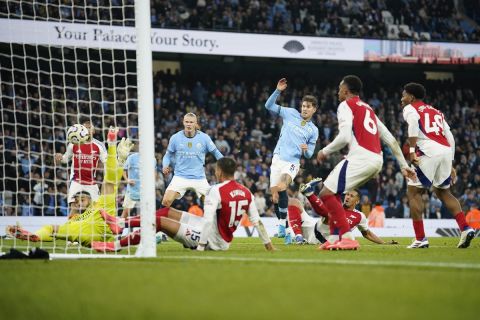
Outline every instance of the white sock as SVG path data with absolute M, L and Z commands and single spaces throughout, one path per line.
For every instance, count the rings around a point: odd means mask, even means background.
M 332 244 L 336 242 L 335 241 L 339 240 L 339 236 L 337 235 L 330 235 L 327 240 L 328 242 Z

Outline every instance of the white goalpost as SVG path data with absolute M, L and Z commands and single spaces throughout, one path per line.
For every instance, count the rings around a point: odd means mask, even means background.
M 47 249 L 53 258 L 87 258 L 156 257 L 155 194 L 155 153 L 152 62 L 150 31 L 150 1 L 146 0 L 53 0 L 4 0 L 0 4 L 0 255 L 12 248 L 25 251 L 35 247 Z M 64 154 L 67 148 L 66 129 L 82 119 L 88 119 L 97 130 L 93 137 L 106 147 L 106 135 L 110 126 L 119 127 L 119 138 L 130 138 L 139 147 L 140 199 L 137 206 L 141 217 L 141 241 L 139 247 L 127 246 L 122 251 L 111 254 L 96 253 L 86 242 L 72 245 L 68 234 L 64 237 L 55 237 L 56 228 L 52 229 L 52 238 L 36 242 L 9 237 L 5 231 L 5 226 L 17 224 L 32 233 L 46 225 L 62 225 L 71 219 L 67 197 L 71 181 L 72 161 L 61 163 L 55 159 L 55 153 Z M 116 205 L 116 215 L 121 213 L 126 184 L 123 179 L 119 184 Z M 99 161 L 96 182 L 100 188 L 105 170 Z M 114 236 L 100 234 L 101 239 L 111 241 Z

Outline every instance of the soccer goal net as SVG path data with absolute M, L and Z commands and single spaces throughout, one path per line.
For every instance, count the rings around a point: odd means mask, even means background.
M 155 256 L 154 212 L 155 208 L 153 123 L 150 38 L 149 1 L 119 0 L 47 0 L 33 1 L 6 0 L 0 2 L 0 232 L 0 254 L 14 248 L 23 251 L 36 247 L 48 249 L 53 256 L 86 257 L 99 253 L 91 247 L 92 241 L 113 243 L 130 232 L 141 232 L 142 244 L 136 255 Z M 66 136 L 67 128 L 78 123 L 94 130 L 92 139 L 81 145 L 69 145 Z M 126 137 L 136 143 L 127 158 L 120 155 L 120 148 L 106 142 L 109 127 L 118 127 L 117 142 Z M 113 227 L 122 221 L 116 219 L 122 214 L 132 215 L 142 213 L 142 227 L 117 229 Z M 138 247 L 127 246 L 112 255 L 134 255 Z M 130 161 L 138 151 L 138 161 Z

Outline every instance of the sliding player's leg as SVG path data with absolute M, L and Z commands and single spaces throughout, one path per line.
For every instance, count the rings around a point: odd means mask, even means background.
M 302 232 L 302 214 L 303 208 L 299 200 L 293 198 L 289 198 L 288 205 L 288 223 L 293 232 L 295 236 L 294 241 L 297 244 L 304 244 L 304 238 Z

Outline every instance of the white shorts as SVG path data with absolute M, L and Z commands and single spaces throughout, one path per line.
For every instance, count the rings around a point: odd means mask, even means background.
M 200 217 L 190 214 L 184 211 L 180 220 L 180 226 L 178 231 L 174 238 L 175 241 L 182 243 L 185 247 L 193 249 L 197 247 L 200 239 L 203 227 L 204 219 Z M 213 230 L 206 246 L 206 250 L 228 250 L 229 244 L 219 235 L 217 230 Z
M 407 185 L 414 186 L 421 188 L 429 188 L 432 186 L 442 189 L 448 189 L 450 186 L 452 165 L 451 154 L 447 153 L 448 154 L 439 155 L 432 157 L 428 157 L 424 155 L 419 157 L 419 163 L 418 167 L 415 167 L 417 175 L 417 180 L 415 181 L 407 179 Z
M 317 220 L 312 218 L 314 223 L 302 224 L 302 234 L 307 244 L 319 244 L 321 243 L 319 239 L 318 239 L 316 235 L 315 228 L 320 233 L 325 240 L 329 238 L 328 237 L 330 233 L 329 225 L 324 223 L 323 223 L 325 218 L 321 217 L 321 218 Z
M 287 174 L 292 178 L 292 182 L 298 173 L 300 165 L 299 164 L 295 164 L 279 159 L 278 155 L 274 155 L 272 160 L 270 178 L 270 187 L 276 186 L 280 183 L 282 174 Z
M 75 181 L 71 181 L 68 192 L 68 196 L 67 200 L 68 204 L 69 204 L 75 201 L 74 196 L 79 192 L 86 192 L 90 194 L 92 201 L 96 201 L 99 197 L 99 188 L 97 184 L 89 185 L 87 185 L 81 184 Z
M 369 156 L 363 153 L 359 156 L 344 159 L 337 164 L 325 181 L 324 184 L 329 190 L 337 194 L 342 194 L 346 191 L 349 191 L 363 185 L 380 172 L 383 164 L 383 158 L 380 156 Z
M 131 199 L 129 192 L 126 192 L 124 198 L 123 204 L 123 208 L 128 209 L 133 209 L 138 201 L 134 200 Z
M 210 188 L 209 182 L 205 179 L 188 179 L 176 176 L 174 176 L 171 181 L 166 190 L 166 192 L 170 190 L 176 192 L 180 194 L 177 199 L 179 199 L 183 197 L 187 190 L 194 190 L 198 196 L 205 196 Z

